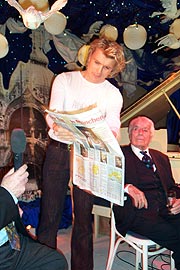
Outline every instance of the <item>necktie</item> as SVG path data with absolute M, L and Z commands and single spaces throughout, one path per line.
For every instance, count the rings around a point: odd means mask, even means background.
M 15 226 L 14 223 L 15 222 L 12 222 L 10 223 L 5 227 L 8 237 L 10 244 L 12 249 L 19 250 L 20 250 L 20 239 Z
M 141 151 L 139 152 L 143 155 L 142 160 L 146 166 L 147 168 L 152 169 L 153 169 L 153 164 L 154 164 L 152 159 L 148 154 L 147 156 L 147 151 Z

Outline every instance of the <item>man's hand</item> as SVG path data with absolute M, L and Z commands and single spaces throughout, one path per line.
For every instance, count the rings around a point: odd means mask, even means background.
M 2 181 L 1 186 L 5 188 L 18 198 L 19 196 L 23 194 L 25 190 L 25 186 L 28 181 L 28 177 L 29 173 L 27 171 L 27 165 L 22 165 L 18 170 L 14 172 L 14 168 L 13 168 L 3 177 Z
M 132 185 L 131 184 L 128 188 L 128 193 L 131 197 L 133 199 L 133 203 L 135 207 L 140 209 L 142 208 L 146 208 L 146 209 L 148 208 L 148 204 L 145 196 L 143 192 L 134 186 Z
M 63 127 L 58 125 L 55 123 L 54 122 L 53 127 L 54 133 L 59 140 L 64 141 L 71 142 L 75 141 L 75 137 L 73 133 L 67 129 L 63 128 Z
M 175 215 L 180 213 L 180 199 L 174 199 L 173 203 L 172 204 L 169 209 L 170 214 Z

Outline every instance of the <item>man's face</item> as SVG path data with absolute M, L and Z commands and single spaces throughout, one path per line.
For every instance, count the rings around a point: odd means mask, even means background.
M 109 58 L 105 56 L 102 49 L 98 48 L 92 53 L 88 60 L 87 68 L 85 72 L 85 78 L 89 81 L 95 83 L 100 83 L 104 81 L 111 73 L 116 63 L 114 59 Z
M 152 134 L 150 129 L 151 127 L 150 123 L 144 118 L 140 119 L 135 119 L 132 124 L 132 129 L 130 134 L 129 135 L 130 140 L 131 144 L 140 149 L 140 150 L 144 150 L 148 147 L 152 137 Z

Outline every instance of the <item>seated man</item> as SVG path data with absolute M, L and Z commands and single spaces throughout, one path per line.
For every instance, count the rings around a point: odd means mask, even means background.
M 23 165 L 15 173 L 13 168 L 3 177 L 0 187 L 0 270 L 41 270 L 50 270 L 48 269 L 57 270 L 67 270 L 68 268 L 67 262 L 63 254 L 60 253 L 37 242 L 30 237 L 26 231 L 21 221 L 17 204 L 18 200 L 17 198 L 25 191 L 25 186 L 28 180 L 27 165 Z
M 154 132 L 154 124 L 149 118 L 142 116 L 138 116 L 131 120 L 129 124 L 128 130 L 130 141 L 130 145 L 122 146 L 121 148 L 125 157 L 125 190 L 127 193 L 127 202 L 126 200 L 123 208 L 114 204 L 114 211 L 117 229 L 121 234 L 125 235 L 128 230 L 141 234 L 172 251 L 175 262 L 176 269 L 180 270 L 180 192 L 180 188 L 176 185 L 172 175 L 169 159 L 166 155 L 156 150 L 148 148 L 150 142 Z M 176 198 L 172 203 L 170 208 L 167 207 L 167 194 L 168 190 L 172 190 L 176 191 Z

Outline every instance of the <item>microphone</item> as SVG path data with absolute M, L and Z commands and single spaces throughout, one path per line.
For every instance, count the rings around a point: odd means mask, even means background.
M 14 165 L 15 171 L 20 168 L 23 164 L 23 154 L 26 148 L 26 138 L 24 130 L 19 128 L 16 128 L 15 130 L 14 128 L 11 134 L 11 148 L 14 155 Z

